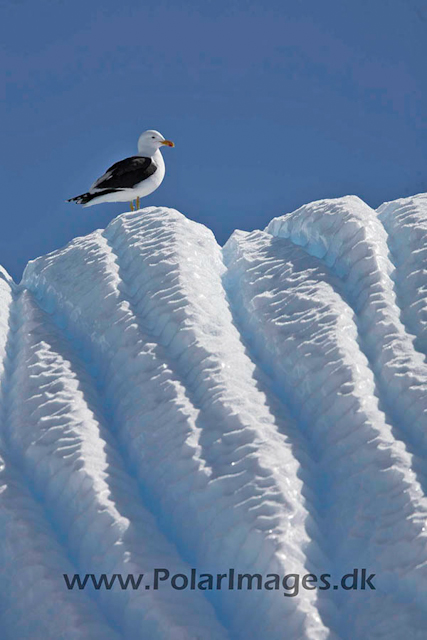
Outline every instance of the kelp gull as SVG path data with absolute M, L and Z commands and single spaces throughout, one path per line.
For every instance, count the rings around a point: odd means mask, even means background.
M 130 202 L 133 211 L 133 201 L 136 197 L 137 210 L 139 206 L 139 199 L 151 193 L 159 187 L 165 175 L 165 164 L 159 148 L 163 145 L 174 147 L 174 143 L 164 138 L 157 130 L 146 130 L 138 139 L 138 154 L 120 161 L 112 165 L 101 177 L 97 179 L 87 192 L 72 198 L 67 202 L 75 202 L 86 207 L 105 202 Z

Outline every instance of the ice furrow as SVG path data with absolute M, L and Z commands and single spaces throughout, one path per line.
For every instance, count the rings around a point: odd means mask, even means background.
M 263 442 L 273 441 L 277 450 L 277 463 L 278 469 L 289 460 L 289 448 L 284 448 L 277 436 L 278 417 L 270 414 L 265 393 L 255 375 L 255 365 L 248 359 L 240 336 L 233 326 L 232 319 L 222 284 L 223 265 L 220 250 L 212 235 L 174 212 L 160 219 L 156 209 L 149 215 L 122 216 L 111 224 L 105 233 L 116 256 L 122 283 L 141 326 L 164 346 L 171 355 L 167 363 L 183 383 L 193 403 L 200 411 L 203 432 L 207 437 L 207 442 L 201 439 L 205 459 L 209 460 L 215 478 L 220 478 L 226 492 L 229 485 L 236 498 L 244 490 L 247 504 L 252 493 L 253 512 L 257 514 L 259 527 L 265 508 L 266 495 L 253 485 L 255 473 L 266 475 L 262 465 L 257 469 L 255 462 L 258 452 L 268 448 Z M 280 496 L 280 484 L 296 484 L 295 479 L 282 471 L 274 484 L 270 479 L 269 528 L 275 524 L 283 527 L 283 522 L 274 504 Z M 310 544 L 315 547 L 319 544 L 318 533 L 312 526 L 311 531 L 317 534 Z M 239 372 L 239 378 L 231 380 L 230 372 L 234 366 Z M 257 412 L 257 421 L 252 420 L 245 430 L 248 416 Z M 170 288 L 160 286 L 166 272 Z M 246 467 L 246 472 L 236 476 L 237 469 Z M 248 451 L 252 457 L 248 474 Z M 231 414 L 230 407 L 238 407 L 238 412 Z M 175 346 L 174 341 L 179 334 L 180 343 Z M 241 398 L 251 398 L 244 406 Z M 318 548 L 316 562 L 322 557 Z M 284 491 L 283 504 L 289 498 Z M 316 508 L 310 504 L 312 517 Z M 255 430 L 260 423 L 263 430 Z M 156 240 L 156 251 L 152 250 Z M 289 531 L 283 535 L 289 538 Z
M 427 239 L 427 194 L 421 194 L 409 198 L 405 198 L 383 204 L 377 211 L 379 219 L 388 233 L 388 245 L 395 268 L 392 277 L 395 284 L 397 299 L 402 310 L 402 319 L 408 331 L 416 336 L 415 345 L 419 351 L 427 355 L 427 285 L 426 281 Z
M 47 521 L 44 511 L 29 492 L 21 476 L 7 458 L 1 457 L 0 462 L 0 537 L 3 542 L 0 546 L 0 616 L 1 636 L 3 640 L 15 640 L 19 638 L 31 638 L 35 640 L 55 640 L 60 637 L 66 640 L 93 640 L 98 637 L 107 640 L 118 640 L 123 637 L 110 626 L 86 593 L 77 590 L 67 591 L 62 574 L 74 575 L 75 569 L 64 553 Z
M 153 569 L 165 562 L 177 573 L 190 573 L 190 569 L 161 534 L 152 515 L 143 507 L 137 486 L 127 472 L 116 441 L 106 427 L 96 390 L 79 359 L 47 316 L 35 305 L 31 292 L 23 290 L 17 315 L 24 319 L 17 336 L 19 346 L 15 368 L 10 385 L 16 391 L 8 423 L 9 438 L 14 452 L 32 485 L 47 506 L 52 519 L 81 573 L 136 575 L 144 574 L 148 583 L 153 584 Z M 121 593 L 118 586 L 113 600 L 110 591 L 101 590 L 96 595 L 107 617 L 123 631 L 125 638 L 166 638 L 197 639 L 209 633 L 214 638 L 226 638 L 227 634 L 220 627 L 210 606 L 200 594 L 188 594 L 180 599 L 180 609 L 176 607 L 173 590 L 166 588 L 156 593 L 142 589 Z M 55 412 L 52 412 L 51 402 L 55 402 Z
M 411 577 L 411 595 L 418 603 L 419 615 L 425 616 L 425 606 L 418 594 L 427 577 L 423 561 L 426 551 L 425 519 L 427 514 L 427 502 L 411 467 L 411 457 L 394 437 L 378 406 L 373 375 L 368 362 L 359 349 L 357 328 L 353 312 L 339 294 L 336 280 L 317 259 L 289 241 L 260 232 L 247 233 L 235 232 L 224 248 L 230 294 L 240 309 L 240 318 L 256 352 L 263 355 L 281 385 L 284 401 L 289 403 L 312 444 L 317 449 L 328 490 L 325 494 L 325 516 L 329 522 L 331 551 L 334 550 L 334 569 L 339 573 L 346 572 L 351 564 L 370 568 L 379 575 L 381 593 L 395 603 L 402 599 Z M 375 629 L 380 630 L 388 615 L 384 609 L 384 619 L 376 612 Z M 352 608 L 364 619 L 363 606 L 352 598 Z M 378 511 L 377 495 L 381 493 L 381 511 Z M 306 322 L 301 321 L 301 308 L 305 311 Z
M 74 575 L 75 568 L 58 542 L 56 534 L 50 524 L 44 507 L 35 498 L 21 469 L 7 450 L 8 437 L 10 426 L 10 407 L 15 390 L 11 381 L 18 353 L 14 312 L 16 304 L 11 288 L 5 288 L 0 280 L 0 352 L 1 390 L 0 413 L 1 435 L 0 458 L 0 538 L 3 542 L 0 546 L 0 623 L 3 638 L 7 640 L 16 638 L 55 639 L 60 636 L 66 640 L 92 640 L 96 637 L 117 640 L 121 637 L 107 622 L 87 593 L 66 590 L 63 574 Z
M 85 349 L 91 353 L 105 384 L 105 395 L 110 398 L 121 442 L 127 449 L 159 515 L 169 529 L 176 531 L 181 546 L 199 566 L 214 568 L 215 573 L 239 562 L 239 570 L 255 572 L 304 572 L 305 547 L 312 542 L 305 532 L 305 512 L 300 499 L 301 483 L 297 476 L 298 467 L 289 446 L 285 444 L 250 375 L 250 393 L 261 399 L 244 406 L 240 393 L 227 391 L 234 377 L 240 385 L 240 376 L 248 378 L 243 348 L 236 332 L 236 344 L 222 344 L 221 356 L 238 363 L 239 376 L 229 371 L 225 383 L 220 372 L 225 368 L 217 355 L 219 346 L 228 337 L 210 322 L 193 357 L 196 364 L 208 369 L 212 382 L 205 381 L 206 372 L 192 378 L 192 395 L 205 380 L 199 402 L 205 413 L 205 405 L 218 408 L 219 433 L 200 425 L 200 412 L 189 400 L 185 389 L 178 379 L 162 359 L 158 341 L 168 346 L 168 358 L 179 359 L 181 339 L 186 348 L 191 348 L 193 337 L 190 330 L 176 337 L 177 329 L 186 327 L 185 307 L 190 301 L 178 296 L 173 321 L 165 311 L 149 308 L 143 322 L 150 322 L 150 314 L 159 319 L 163 338 L 150 342 L 140 334 L 141 310 L 137 320 L 123 294 L 117 265 L 104 237 L 94 233 L 88 239 L 79 239 L 62 251 L 30 264 L 25 274 L 25 283 L 38 297 L 44 309 L 54 309 L 62 315 L 68 331 L 83 341 Z M 283 598 L 283 594 L 255 592 L 219 594 L 216 605 L 229 622 L 235 637 L 258 637 L 267 622 L 271 628 L 271 639 L 282 637 L 283 613 L 285 609 L 289 627 L 295 637 L 316 638 L 329 636 L 329 631 L 321 623 L 312 592 L 305 593 L 298 602 Z M 232 510 L 233 495 L 240 502 L 239 492 L 245 490 L 257 498 L 260 509 L 266 489 L 275 513 L 267 516 L 256 510 Z M 159 265 L 162 277 L 175 284 L 176 256 L 167 253 L 167 245 L 145 248 Z M 221 435 L 221 431 L 229 435 L 229 443 L 225 449 L 219 439 L 217 460 L 224 451 L 237 457 L 213 474 L 211 465 L 204 462 L 204 454 Z M 188 222 L 179 214 L 153 210 L 151 224 L 166 224 L 166 236 L 172 232 L 178 215 L 181 225 L 188 229 Z M 236 475 L 233 464 L 242 456 L 239 447 L 251 442 L 257 446 L 246 459 L 244 475 Z M 264 458 L 277 457 L 277 471 L 268 469 L 261 463 Z M 250 626 L 246 619 L 259 607 L 265 607 L 264 619 L 257 615 Z M 208 264 L 213 255 L 210 247 L 200 252 L 202 260 Z M 225 304 L 220 275 L 215 278 Z M 228 520 L 216 517 L 221 510 L 227 510 Z M 135 275 L 135 290 L 129 291 L 133 297 L 140 286 Z M 73 263 L 73 280 L 69 278 L 69 260 Z M 84 272 L 86 277 L 76 282 L 74 275 Z M 209 346 L 210 336 L 217 335 L 215 342 Z M 124 376 L 128 383 L 118 387 Z M 104 234 L 113 242 L 109 230 Z M 122 262 L 121 269 L 128 269 L 127 264 Z M 197 309 L 198 291 L 194 297 Z M 212 465 L 216 458 L 210 454 Z
M 400 437 L 413 452 L 427 458 L 427 366 L 422 355 L 414 347 L 412 337 L 407 333 L 401 321 L 392 279 L 393 266 L 388 257 L 387 235 L 375 212 L 358 198 L 352 196 L 334 200 L 323 200 L 306 205 L 294 212 L 272 220 L 266 231 L 276 237 L 288 238 L 295 244 L 303 247 L 306 252 L 319 258 L 342 282 L 342 293 L 356 314 L 361 347 L 371 363 L 381 400 Z

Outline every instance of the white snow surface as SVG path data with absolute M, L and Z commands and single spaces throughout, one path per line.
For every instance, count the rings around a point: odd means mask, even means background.
M 294 640 L 425 639 L 427 632 L 427 265 L 427 193 L 382 205 L 376 212 L 355 196 L 317 201 L 271 221 L 265 231 L 235 232 L 222 250 L 209 230 L 173 209 L 152 207 L 119 216 L 104 230 L 76 239 L 64 248 L 30 262 L 19 286 L 0 270 L 0 636 L 2 640 Z M 240 572 L 254 574 L 332 574 L 332 584 L 357 567 L 375 575 L 375 591 L 300 589 L 297 597 L 284 597 L 284 590 L 175 590 L 169 585 L 154 589 L 67 589 L 62 574 L 132 574 L 152 583 L 154 568 L 166 568 L 173 574 Z

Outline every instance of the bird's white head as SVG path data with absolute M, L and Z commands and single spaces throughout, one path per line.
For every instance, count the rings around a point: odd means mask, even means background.
M 164 146 L 174 147 L 174 143 L 171 141 L 164 138 L 162 134 L 155 130 L 147 130 L 139 136 L 138 145 L 138 153 L 143 155 L 152 156 L 161 146 L 166 145 Z

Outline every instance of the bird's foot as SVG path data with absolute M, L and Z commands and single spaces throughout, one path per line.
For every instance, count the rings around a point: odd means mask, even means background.
M 134 200 L 130 201 L 130 209 L 132 213 L 134 210 L 134 206 L 133 201 Z
M 136 210 L 139 210 L 140 208 L 140 198 L 141 197 L 137 196 L 136 201 Z

